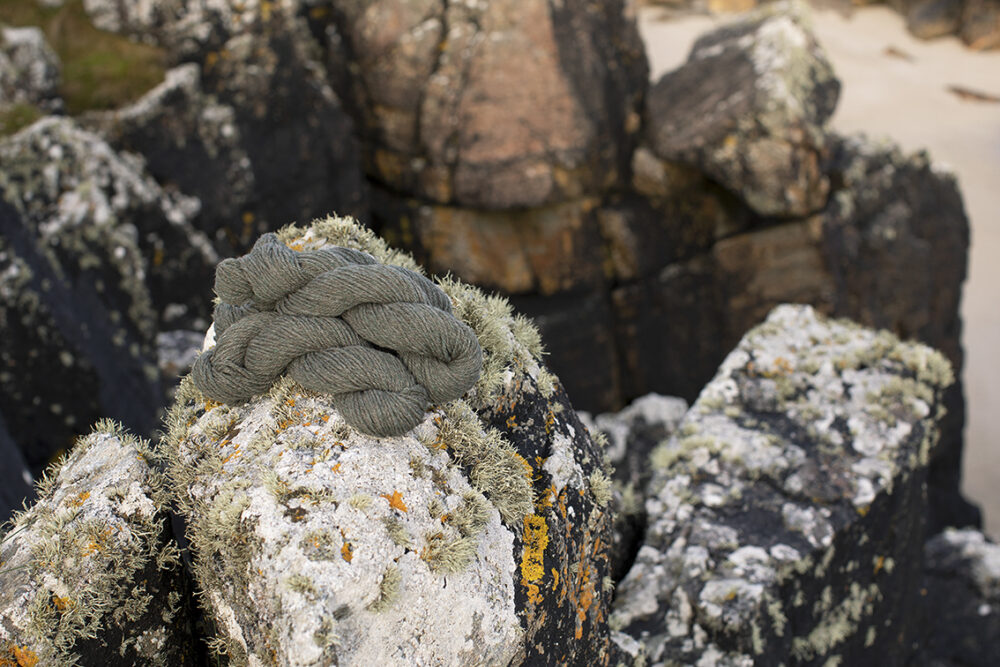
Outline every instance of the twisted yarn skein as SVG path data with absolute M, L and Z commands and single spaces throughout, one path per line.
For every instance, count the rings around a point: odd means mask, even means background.
M 347 422 L 361 432 L 381 437 L 401 435 L 421 422 L 427 405 L 458 399 L 476 383 L 482 368 L 482 351 L 475 333 L 453 315 L 447 295 L 427 278 L 404 268 L 381 264 L 368 254 L 347 248 L 331 247 L 301 252 L 290 249 L 273 234 L 264 234 L 245 257 L 223 260 L 216 269 L 215 290 L 219 299 L 213 315 L 217 345 L 198 356 L 192 371 L 195 384 L 209 399 L 234 404 L 265 392 L 278 377 L 286 373 L 306 389 L 327 394 Z

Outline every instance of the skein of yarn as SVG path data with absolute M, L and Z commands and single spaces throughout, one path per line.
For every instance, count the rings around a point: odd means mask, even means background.
M 482 367 L 482 351 L 475 333 L 453 315 L 447 295 L 427 278 L 404 268 L 381 264 L 365 253 L 340 246 L 300 252 L 289 248 L 273 234 L 264 234 L 245 257 L 222 260 L 216 271 L 215 291 L 220 300 L 213 313 L 216 345 L 198 357 L 192 371 L 194 382 L 205 396 L 224 403 L 238 403 L 265 392 L 284 373 L 309 390 L 329 394 L 346 421 L 360 432 L 381 437 L 401 435 L 420 423 L 428 405 L 458 399 L 478 380 Z

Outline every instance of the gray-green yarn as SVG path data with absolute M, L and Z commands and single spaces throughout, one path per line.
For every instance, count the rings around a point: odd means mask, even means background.
M 215 290 L 219 298 L 214 314 L 216 346 L 197 357 L 192 373 L 196 386 L 210 399 L 235 404 L 265 392 L 279 376 L 286 373 L 307 389 L 327 394 L 348 423 L 361 432 L 381 437 L 401 435 L 420 423 L 429 404 L 459 399 L 478 379 L 482 366 L 482 351 L 474 331 L 452 315 L 450 301 L 443 291 L 423 276 L 403 268 L 381 264 L 365 253 L 336 246 L 301 253 L 287 247 L 273 233 L 262 236 L 247 256 L 221 261 L 216 270 Z

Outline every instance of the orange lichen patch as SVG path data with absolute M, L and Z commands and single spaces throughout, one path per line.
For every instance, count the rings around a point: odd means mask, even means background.
M 547 509 L 553 506 L 557 497 L 557 490 L 554 484 L 551 484 L 549 488 L 542 493 L 536 504 L 536 510 L 538 513 L 542 513 Z
M 154 267 L 158 267 L 162 265 L 164 260 L 164 251 L 161 247 L 157 247 L 154 251 L 154 254 L 152 259 L 152 263 Z
M 883 568 L 886 559 L 885 556 L 879 556 L 876 560 L 874 566 L 874 574 L 878 574 Z
M 206 399 L 204 405 L 204 411 L 207 412 L 213 409 L 222 405 L 222 403 L 214 401 L 210 399 Z
M 94 539 L 90 542 L 88 544 L 84 551 L 83 556 L 88 556 L 96 552 L 104 550 L 104 543 L 111 534 L 113 530 L 112 528 L 108 528 L 103 531 L 95 535 Z
M 403 502 L 401 493 L 395 489 L 391 495 L 387 494 L 382 494 L 381 497 L 386 498 L 392 508 L 400 510 L 404 512 L 408 512 L 408 508 Z
M 552 587 L 554 591 L 558 587 L 560 575 L 558 569 L 552 567 L 551 571 L 553 576 L 553 582 Z
M 546 434 L 550 434 L 555 420 L 555 416 L 553 410 L 549 409 L 546 415 L 545 426 L 545 430 Z
M 528 461 L 524 457 L 519 454 L 515 452 L 513 455 L 524 468 L 525 470 L 525 475 L 528 479 L 532 479 L 534 474 L 534 470 Z
M 332 466 L 331 467 L 331 471 L 335 473 L 339 473 L 342 465 L 342 463 L 338 463 Z
M 346 535 L 341 528 L 340 532 L 344 542 L 341 548 L 341 553 L 342 557 L 346 562 L 350 563 L 353 558 L 353 547 L 351 543 L 346 539 Z
M 507 428 L 512 429 L 517 427 L 516 419 L 514 415 L 512 415 L 507 418 L 506 423 Z
M 523 545 L 522 550 L 521 567 L 522 579 L 526 582 L 536 581 L 544 575 L 544 551 L 549 542 L 548 527 L 544 518 L 535 514 L 525 516 L 522 538 Z
M 0 667 L 34 667 L 39 663 L 39 658 L 33 651 L 26 647 L 21 647 L 8 642 L 4 650 L 5 655 L 0 656 Z
M 56 610 L 63 612 L 68 610 L 75 606 L 75 601 L 67 597 L 62 597 L 54 595 L 52 597 L 52 603 Z
M 79 494 L 75 497 L 67 501 L 70 506 L 77 507 L 81 506 L 90 496 L 89 491 L 84 491 Z
M 544 599 L 540 592 L 539 586 L 535 584 L 530 584 L 522 580 L 522 584 L 526 585 L 527 593 L 528 601 L 537 606 L 541 604 Z

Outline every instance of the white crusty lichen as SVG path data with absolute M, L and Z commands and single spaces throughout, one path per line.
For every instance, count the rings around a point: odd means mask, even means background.
M 187 378 L 182 382 L 168 417 L 164 448 L 179 507 L 187 520 L 197 579 L 205 594 L 202 599 L 219 633 L 213 647 L 236 665 L 273 661 L 294 665 L 430 664 L 445 657 L 455 664 L 507 664 L 520 649 L 524 631 L 515 612 L 515 537 L 534 505 L 530 467 L 498 430 L 486 427 L 475 411 L 515 391 L 512 370 L 544 386 L 540 339 L 531 324 L 514 316 L 507 301 L 446 278 L 438 282 L 452 300 L 454 313 L 476 332 L 484 352 L 484 374 L 463 400 L 431 408 L 419 426 L 397 438 L 376 438 L 355 432 L 324 397 L 282 378 L 265 394 L 237 407 L 207 401 Z M 307 228 L 288 227 L 277 234 L 290 247 L 304 251 L 332 244 L 359 249 L 384 262 L 420 271 L 408 255 L 393 250 L 368 230 L 348 219 L 326 218 Z
M 709 650 L 691 639 L 701 635 L 750 656 L 767 654 L 775 646 L 786 646 L 800 660 L 833 658 L 840 644 L 868 640 L 868 627 L 889 594 L 879 586 L 906 554 L 907 545 L 889 541 L 856 527 L 880 512 L 883 523 L 906 517 L 887 514 L 922 511 L 909 500 L 893 506 L 893 495 L 919 494 L 931 447 L 936 442 L 943 392 L 955 380 L 948 362 L 935 350 L 842 320 L 823 319 L 809 306 L 779 306 L 733 350 L 688 412 L 676 434 L 651 453 L 653 476 L 645 506 L 649 521 L 647 536 L 630 573 L 620 585 L 611 622 L 625 630 L 640 622 L 653 659 L 694 660 Z M 694 621 L 671 625 L 669 609 L 681 589 L 691 601 Z M 849 573 L 856 580 L 850 588 L 826 586 L 817 600 L 806 592 L 835 573 Z M 855 530 L 862 532 L 849 551 L 836 547 Z M 660 613 L 666 620 L 661 630 L 645 630 Z M 788 634 L 792 607 L 798 620 L 795 637 Z
M 161 476 L 150 463 L 152 455 L 147 443 L 132 436 L 113 421 L 101 421 L 38 483 L 38 499 L 32 506 L 14 517 L 0 545 L 0 664 L 7 658 L 20 665 L 77 665 L 81 642 L 104 641 L 116 635 L 122 643 L 89 649 L 131 655 L 151 665 L 170 664 L 175 655 L 162 650 L 163 641 L 175 642 L 181 592 L 163 590 L 158 604 L 146 586 L 161 587 L 180 566 L 179 551 L 169 535 L 164 508 L 168 499 Z

